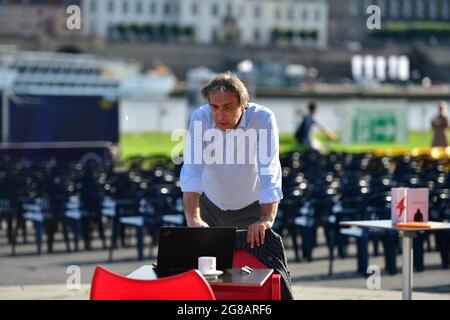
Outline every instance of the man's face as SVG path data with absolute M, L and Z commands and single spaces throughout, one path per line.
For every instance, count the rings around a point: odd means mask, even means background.
M 213 115 L 213 119 L 217 127 L 222 130 L 233 129 L 236 127 L 242 114 L 244 107 L 239 105 L 237 94 L 234 92 L 222 92 L 216 91 L 209 94 L 209 103 L 212 114 Z

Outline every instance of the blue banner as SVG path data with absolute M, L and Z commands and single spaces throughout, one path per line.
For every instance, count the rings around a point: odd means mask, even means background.
M 115 98 L 111 100 L 100 96 L 17 96 L 9 98 L 10 120 L 10 137 L 9 142 L 60 142 L 83 141 L 109 141 L 115 144 L 119 142 L 119 117 L 118 102 Z

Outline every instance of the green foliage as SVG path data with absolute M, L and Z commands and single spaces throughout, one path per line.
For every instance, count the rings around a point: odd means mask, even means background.
M 446 38 L 450 37 L 450 23 L 445 22 L 441 22 L 423 21 L 424 22 L 404 23 L 387 23 L 379 30 L 375 30 L 372 32 L 372 36 L 378 38 L 383 38 L 402 39 L 406 40 L 417 39 L 427 39 L 432 36 Z

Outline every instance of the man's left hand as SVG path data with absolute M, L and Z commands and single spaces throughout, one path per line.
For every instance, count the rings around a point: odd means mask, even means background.
M 258 221 L 248 227 L 247 241 L 250 247 L 253 249 L 256 245 L 257 247 L 264 244 L 265 236 L 265 231 L 271 229 L 272 227 L 273 222 L 267 221 Z

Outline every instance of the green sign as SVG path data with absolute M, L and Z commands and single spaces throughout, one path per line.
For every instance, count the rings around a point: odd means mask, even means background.
M 363 102 L 365 103 L 356 103 L 348 106 L 343 123 L 343 143 L 388 143 L 405 142 L 407 133 L 406 120 L 407 115 L 405 105 L 401 102 L 395 102 L 378 104 Z

